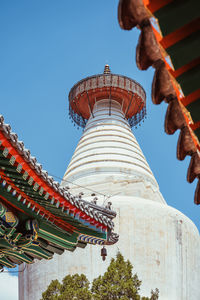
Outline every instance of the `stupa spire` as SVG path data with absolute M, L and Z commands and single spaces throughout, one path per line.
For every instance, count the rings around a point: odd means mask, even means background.
M 161 203 L 166 203 L 159 191 L 159 187 L 145 158 L 130 128 L 136 126 L 146 116 L 146 97 L 144 89 L 134 80 L 125 76 L 111 73 L 109 65 L 105 64 L 104 73 L 85 78 L 73 86 L 69 94 L 69 103 L 70 115 L 72 119 L 79 127 L 83 127 L 85 130 L 68 167 L 63 179 L 62 186 L 66 185 L 66 182 L 71 182 L 71 190 L 74 194 L 78 193 L 79 186 L 86 186 L 84 193 L 89 195 L 89 190 L 94 190 L 100 194 L 108 196 L 116 194 L 129 196 L 146 197 L 150 200 Z

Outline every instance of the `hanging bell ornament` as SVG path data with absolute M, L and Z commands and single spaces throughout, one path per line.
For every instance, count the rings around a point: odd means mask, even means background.
M 104 246 L 101 250 L 101 252 L 102 260 L 105 261 L 107 255 L 107 251 L 105 247 Z

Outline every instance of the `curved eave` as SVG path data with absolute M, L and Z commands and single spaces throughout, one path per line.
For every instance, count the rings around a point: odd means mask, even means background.
M 199 10 L 200 3 L 194 0 L 188 1 L 175 1 L 167 0 L 163 1 L 153 0 L 120 0 L 118 8 L 118 18 L 121 29 L 129 30 L 136 26 L 141 30 L 140 36 L 136 51 L 136 61 L 139 69 L 145 70 L 152 65 L 155 69 L 155 73 L 152 85 L 152 100 L 154 104 L 160 104 L 163 100 L 168 103 L 168 107 L 165 120 L 165 132 L 172 135 L 176 130 L 180 129 L 180 133 L 177 146 L 177 158 L 183 160 L 187 154 L 192 158 L 188 169 L 187 180 L 191 183 L 196 177 L 198 180 L 194 202 L 200 205 L 200 145 L 199 141 L 200 135 L 200 91 L 199 87 L 200 67 L 200 60 L 199 56 L 200 50 L 199 35 L 200 29 Z
M 97 244 L 101 245 L 117 243 L 118 236 L 112 232 L 114 225 L 112 220 L 117 215 L 114 211 L 83 200 L 80 195 L 76 196 L 71 195 L 69 191 L 61 187 L 46 171 L 42 170 L 42 166 L 38 164 L 36 158 L 31 156 L 30 151 L 24 148 L 23 142 L 18 141 L 17 135 L 11 131 L 10 125 L 4 123 L 4 119 L 0 115 L 0 220 L 0 269 L 5 266 L 11 268 L 23 262 L 28 263 L 33 263 L 35 258 L 40 259 L 51 259 L 54 253 L 61 254 L 66 250 L 73 251 L 78 247 L 84 248 L 87 244 Z M 32 229 L 27 229 L 28 222 L 37 222 L 38 226 L 37 232 Z
M 41 165 L 38 164 L 36 158 L 32 157 L 29 150 L 25 149 L 22 142 L 19 142 L 16 134 L 11 132 L 10 126 L 4 123 L 2 115 L 0 118 L 0 145 L 4 158 L 8 161 L 12 171 L 21 176 L 21 178 L 31 191 L 30 196 L 18 186 L 10 179 L 5 167 L 0 170 L 2 179 L 6 181 L 16 193 L 18 195 L 20 194 L 22 198 L 26 198 L 30 210 L 35 212 L 39 215 L 55 224 L 59 227 L 70 232 L 75 230 L 74 226 L 67 224 L 61 216 L 67 213 L 75 219 L 78 218 L 79 222 L 85 224 L 93 229 L 106 231 L 108 230 L 112 230 L 114 225 L 112 219 L 116 216 L 115 212 L 83 200 L 81 197 L 74 197 L 68 191 L 63 188 L 61 188 L 58 182 L 54 181 L 52 177 L 48 176 L 48 173 L 42 169 Z M 36 198 L 40 198 L 40 201 L 36 201 Z

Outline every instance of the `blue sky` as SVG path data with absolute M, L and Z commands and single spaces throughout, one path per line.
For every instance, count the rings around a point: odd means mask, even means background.
M 89 0 L 76 0 L 70 1 L 58 0 L 10 1 L 2 0 L 0 4 L 0 105 L 0 112 L 25 145 L 49 173 L 61 179 L 81 135 L 82 131 L 75 128 L 68 118 L 68 93 L 72 86 L 79 80 L 87 76 L 103 72 L 105 63 L 110 63 L 112 72 L 128 76 L 139 82 L 144 88 L 147 94 L 147 119 L 137 130 L 132 129 L 159 184 L 161 192 L 168 204 L 178 209 L 192 219 L 199 229 L 199 222 L 200 208 L 193 203 L 193 198 L 196 184 L 187 184 L 186 175 L 189 160 L 188 156 L 182 163 L 176 159 L 176 147 L 178 136 L 178 132 L 171 136 L 166 135 L 164 131 L 164 118 L 167 107 L 165 103 L 158 106 L 151 104 L 151 85 L 154 71 L 151 67 L 148 71 L 139 71 L 136 66 L 135 59 L 135 51 L 139 35 L 139 30 L 124 31 L 119 28 L 117 17 L 118 0 Z

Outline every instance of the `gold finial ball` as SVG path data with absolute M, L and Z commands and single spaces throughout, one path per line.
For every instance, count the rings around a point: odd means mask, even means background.
M 111 73 L 110 68 L 108 64 L 106 64 L 104 68 L 104 74 L 110 74 Z

